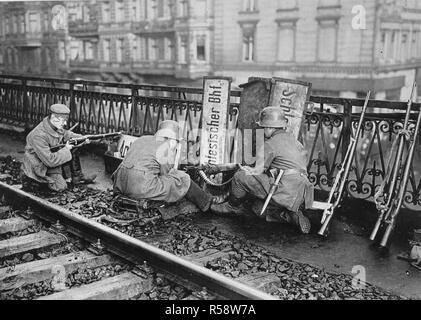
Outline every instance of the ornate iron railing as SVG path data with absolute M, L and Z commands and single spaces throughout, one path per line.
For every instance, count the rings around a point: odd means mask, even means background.
M 168 119 L 187 122 L 187 131 L 196 135 L 187 137 L 189 141 L 197 141 L 199 132 L 202 106 L 201 102 L 203 89 L 193 88 L 127 84 L 74 80 L 0 75 L 0 121 L 25 127 L 29 129 L 39 123 L 48 113 L 50 104 L 59 102 L 66 103 L 71 108 L 70 126 L 78 122 L 81 133 L 101 133 L 121 131 L 137 136 L 156 133 L 159 122 Z M 364 100 L 312 96 L 310 100 L 316 105 L 315 112 L 307 114 L 304 141 L 309 156 L 308 169 L 310 178 L 316 187 L 328 191 L 340 167 L 341 162 L 357 124 L 359 118 L 358 109 L 363 106 Z M 363 132 L 360 138 L 354 163 L 347 186 L 348 196 L 371 200 L 384 175 L 389 149 L 396 135 L 402 127 L 404 112 L 407 106 L 406 102 L 396 102 L 371 100 L 369 106 L 371 112 L 366 119 Z M 405 202 L 406 207 L 413 210 L 421 210 L 421 148 L 417 148 Z M 236 129 L 241 91 L 232 91 L 229 124 L 230 129 Z M 413 104 L 413 110 L 419 110 L 420 104 Z

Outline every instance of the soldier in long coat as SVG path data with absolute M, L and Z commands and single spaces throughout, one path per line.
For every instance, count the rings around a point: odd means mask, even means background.
M 72 150 L 72 146 L 69 142 L 69 139 L 83 137 L 64 128 L 69 118 L 70 110 L 66 105 L 60 104 L 55 104 L 50 107 L 51 114 L 48 117 L 44 118 L 42 122 L 29 133 L 26 139 L 25 153 L 22 166 L 22 182 L 24 189 L 43 189 L 44 186 L 53 191 L 59 192 L 67 189 L 67 184 L 66 180 L 63 176 L 63 165 L 70 166 L 73 176 L 68 179 L 73 178 L 74 185 L 81 182 L 90 183 L 95 179 L 95 175 L 88 176 L 82 175 L 79 157 Z M 66 142 L 66 146 L 53 153 L 50 149 Z
M 194 203 L 200 210 L 204 212 L 208 211 L 212 204 L 218 203 L 222 201 L 220 197 L 214 197 L 204 191 L 194 182 L 193 182 L 188 174 L 174 168 L 177 146 L 181 138 L 178 123 L 172 120 L 168 120 L 161 123 L 157 132 L 154 136 L 143 136 L 136 140 L 131 146 L 126 156 L 121 164 L 113 175 L 113 188 L 116 193 L 138 200 L 143 200 L 160 201 L 168 203 L 175 203 L 186 197 L 186 199 Z
M 308 181 L 306 168 L 307 164 L 306 152 L 303 146 L 291 133 L 287 132 L 287 121 L 282 109 L 278 107 L 267 107 L 261 112 L 259 126 L 263 127 L 266 139 L 262 149 L 257 154 L 256 168 L 244 167 L 236 173 L 231 185 L 231 193 L 228 202 L 221 205 L 217 205 L 212 208 L 216 213 L 241 213 L 245 210 L 241 206 L 245 199 L 253 197 L 261 204 L 267 197 L 280 169 L 284 171 L 282 178 L 271 200 L 271 204 L 280 208 L 276 217 L 265 217 L 269 222 L 278 219 L 297 225 L 302 233 L 309 233 L 311 225 L 308 219 L 301 210 L 311 208 L 313 201 L 313 185 Z

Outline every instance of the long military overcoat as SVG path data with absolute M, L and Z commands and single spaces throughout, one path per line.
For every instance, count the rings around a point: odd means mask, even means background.
M 172 157 L 170 156 L 163 157 L 158 150 L 162 149 L 162 142 L 157 142 L 155 136 L 143 136 L 135 141 L 121 164 L 113 175 L 113 183 L 114 191 L 134 199 L 160 201 L 170 203 L 174 203 L 180 200 L 186 195 L 191 183 L 190 177 L 184 172 L 172 169 L 171 161 L 166 161 Z
M 50 122 L 47 116 L 42 122 L 29 133 L 26 139 L 26 145 L 22 168 L 23 173 L 28 177 L 41 183 L 47 183 L 50 189 L 57 191 L 61 191 L 67 189 L 67 184 L 62 175 L 62 165 L 68 162 L 72 159 L 71 151 L 67 148 L 63 148 L 56 152 L 51 152 L 51 148 L 67 141 L 72 138 L 81 136 L 67 130 L 57 130 Z

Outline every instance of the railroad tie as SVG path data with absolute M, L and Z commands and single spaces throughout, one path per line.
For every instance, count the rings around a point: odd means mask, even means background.
M 52 246 L 61 244 L 67 240 L 64 236 L 58 235 L 44 231 L 40 231 L 40 232 L 19 237 L 0 241 L 0 258 L 4 258 L 18 254 L 28 252 L 34 250 L 45 249 Z
M 115 260 L 111 256 L 107 255 L 97 256 L 85 251 L 74 253 L 65 255 L 21 264 L 14 266 L 12 271 L 7 268 L 0 269 L 0 290 L 10 290 L 25 286 L 26 285 L 47 281 L 53 279 L 57 274 L 61 272 L 65 275 L 69 274 L 79 269 L 96 268 L 112 264 Z
M 120 275 L 104 279 L 100 281 L 67 290 L 43 297 L 42 297 L 37 300 L 125 300 L 133 298 L 142 294 L 143 293 L 151 290 L 153 281 L 152 277 L 144 279 L 132 273 L 128 272 Z
M 3 235 L 9 233 L 22 231 L 26 229 L 35 225 L 35 220 L 26 220 L 22 218 L 18 217 L 17 218 L 13 218 L 2 220 L 0 220 L 0 235 Z

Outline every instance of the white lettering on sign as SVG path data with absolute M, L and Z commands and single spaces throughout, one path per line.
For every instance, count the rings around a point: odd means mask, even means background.
M 138 137 L 127 135 L 122 135 L 118 143 L 117 150 L 118 150 L 114 155 L 115 157 L 123 159 L 127 154 L 131 146 L 138 138 Z
M 204 78 L 203 110 L 200 152 L 200 164 L 221 164 L 225 162 L 226 146 L 227 117 L 228 113 L 230 93 L 231 81 L 224 78 Z

